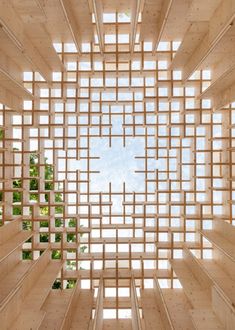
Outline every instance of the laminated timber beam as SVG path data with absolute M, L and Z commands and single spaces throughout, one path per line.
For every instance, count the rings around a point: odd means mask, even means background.
M 23 100 L 32 100 L 33 96 L 28 90 L 24 88 L 23 84 L 21 83 L 10 75 L 9 75 L 7 71 L 0 66 L 0 101 L 4 104 L 8 106 L 10 108 L 16 110 L 22 110 L 23 104 Z
M 71 6 L 71 2 L 68 0 L 60 0 L 60 2 L 65 18 L 68 25 L 73 38 L 75 44 L 78 52 L 80 55 L 81 51 L 81 42 L 79 28 L 73 12 Z
M 12 109 L 18 110 L 22 109 L 23 103 L 21 98 L 13 94 L 3 86 L 0 83 L 0 102 L 8 107 Z
M 99 42 L 100 50 L 101 54 L 103 54 L 104 48 L 104 32 L 103 19 L 103 15 L 102 4 L 101 0 L 92 0 L 92 5 L 95 18 L 95 21 L 97 32 Z
M 232 27 L 235 16 L 235 4 L 234 0 L 223 0 L 217 8 L 209 22 L 208 31 L 204 37 L 202 41 L 194 51 L 188 61 L 181 66 L 184 67 L 182 77 L 184 81 L 188 80 L 193 73 L 199 68 L 208 56 L 214 49 L 216 45 L 220 42 L 223 37 L 227 32 Z
M 167 23 L 169 14 L 174 1 L 175 0 L 164 0 L 162 4 L 162 8 L 160 14 L 160 16 L 157 23 L 157 29 L 153 42 L 153 51 L 155 51 L 158 46 L 159 43 L 163 33 L 165 27 Z
M 76 304 L 81 288 L 81 284 L 80 279 L 77 279 L 77 281 L 72 293 L 71 296 L 69 303 L 66 309 L 64 318 L 60 327 L 60 330 L 65 330 L 70 328 L 71 324 L 72 317 L 74 313 L 74 311 Z
M 141 289 L 141 303 L 143 318 L 143 322 L 145 326 L 145 329 L 151 330 L 160 329 L 165 329 L 161 316 L 159 309 L 159 307 L 156 299 L 154 290 L 150 289 Z
M 29 62 L 33 65 L 43 77 L 46 81 L 50 82 L 52 78 L 50 66 L 49 68 L 48 64 L 44 60 L 38 51 L 33 45 L 31 41 L 27 35 L 24 31 L 24 27 L 22 21 L 18 18 L 16 13 L 13 7 L 6 1 L 2 1 L 0 4 L 0 27 L 10 39 L 25 56 Z
M 0 70 L 2 70 L 8 73 L 15 81 L 21 83 L 23 88 L 23 78 L 22 70 L 18 64 L 13 60 L 12 60 L 10 56 L 5 53 L 4 50 L 1 50 L 0 55 Z
M 211 98 L 212 100 L 212 105 L 215 110 L 218 110 L 227 105 L 235 100 L 235 93 L 234 95 L 235 87 L 235 79 L 234 81 L 235 73 L 235 68 L 234 68 L 223 74 L 220 78 L 210 85 L 200 96 L 200 98 Z
M 133 53 L 134 49 L 136 36 L 138 24 L 138 20 L 141 8 L 141 0 L 132 0 L 131 15 L 131 27 L 130 44 L 130 50 L 131 54 Z
M 0 67 L 0 84 L 2 84 L 11 92 L 19 97 L 20 97 L 23 99 L 32 99 L 33 97 L 33 96 L 28 90 L 24 88 L 23 84 L 22 84 L 11 76 L 11 75 L 7 74 L 9 73 Z
M 165 329 L 172 330 L 174 330 L 174 327 L 172 319 L 170 315 L 170 312 L 167 305 L 163 294 L 158 282 L 158 279 L 155 277 L 153 281 L 153 285 L 154 291 L 158 306 L 161 318 L 161 320 L 163 324 Z
M 99 281 L 99 285 L 97 297 L 96 304 L 95 313 L 93 322 L 92 326 L 92 330 L 102 330 L 103 328 L 103 309 L 104 291 L 104 283 L 102 276 Z
M 131 279 L 131 300 L 132 318 L 132 325 L 133 329 L 140 330 L 142 330 L 141 320 L 140 318 L 139 309 L 138 300 L 136 292 L 135 281 L 133 276 Z

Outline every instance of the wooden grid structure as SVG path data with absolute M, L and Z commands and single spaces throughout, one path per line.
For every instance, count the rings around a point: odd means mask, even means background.
M 0 225 L 0 318 L 3 329 L 157 329 L 235 329 L 235 285 L 234 172 L 235 110 L 234 95 L 234 30 L 235 0 L 192 1 L 186 0 L 147 1 L 69 0 L 0 1 L 0 38 L 1 42 L 0 87 Z M 101 181 L 97 163 L 102 164 L 102 145 L 115 156 L 117 140 L 122 146 L 119 152 L 126 150 L 134 152 L 136 168 L 131 168 L 128 175 L 138 181 L 138 190 L 117 177 L 107 184 Z M 138 150 L 129 147 L 134 140 Z M 115 181 L 121 189 L 116 189 Z

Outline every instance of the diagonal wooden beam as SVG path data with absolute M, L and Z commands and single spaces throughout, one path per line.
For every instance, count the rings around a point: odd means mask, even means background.
M 140 12 L 141 4 L 141 0 L 132 0 L 131 17 L 131 28 L 130 45 L 130 50 L 132 54 L 134 50 L 136 36 L 138 23 L 138 19 Z
M 64 15 L 68 25 L 73 38 L 75 44 L 78 52 L 80 55 L 81 51 L 81 40 L 78 25 L 77 23 L 71 7 L 71 2 L 68 0 L 60 0 L 61 6 L 63 10 Z
M 13 8 L 10 3 L 5 1 L 0 1 L 0 27 L 9 38 L 17 47 L 24 55 L 27 59 L 38 71 L 43 77 L 43 78 L 49 82 L 51 81 L 51 70 L 47 63 L 44 60 L 36 48 L 32 44 L 30 40 L 24 31 L 24 27 L 22 22 L 17 16 Z
M 159 19 L 157 26 L 157 29 L 155 37 L 153 41 L 153 51 L 155 51 L 161 38 L 165 27 L 167 22 L 172 5 L 174 1 L 175 0 L 164 0 L 163 3 Z
M 185 64 L 189 59 L 191 55 L 192 51 L 194 51 L 202 41 L 203 40 L 208 28 L 208 22 L 192 22 L 188 28 L 181 43 L 179 48 L 176 53 L 171 63 L 170 68 L 172 70 L 178 70 L 176 69 L 182 70 Z
M 201 93 L 200 98 L 209 98 L 213 97 L 218 94 L 222 91 L 231 86 L 235 81 L 235 65 L 232 67 L 227 71 L 222 74 L 219 78 L 212 82 L 210 86 L 204 91 Z
M 103 15 L 102 4 L 101 0 L 92 0 L 92 5 L 94 13 L 96 26 L 98 38 L 99 41 L 101 54 L 103 54 L 104 48 L 104 36 L 103 19 Z
M 182 77 L 184 81 L 188 80 L 195 70 L 197 70 L 203 62 L 213 50 L 217 44 L 221 41 L 222 38 L 232 26 L 235 18 L 235 2 L 233 1 L 223 0 L 216 10 L 209 23 L 209 27 L 208 31 L 199 46 L 195 50 L 184 67 L 183 73 Z
M 25 99 L 32 99 L 33 97 L 33 95 L 24 87 L 22 83 L 21 83 L 10 75 L 8 72 L 1 68 L 1 65 L 0 67 L 0 82 L 4 84 L 4 86 L 14 94 Z
M 212 105 L 215 110 L 218 110 L 226 106 L 234 101 L 235 101 L 235 81 L 231 86 L 225 89 L 219 93 L 215 95 L 214 96 L 212 99 Z
M 13 94 L 3 86 L 1 85 L 1 81 L 0 84 L 0 102 L 10 108 L 15 110 L 19 110 L 22 109 L 23 105 L 23 102 L 21 98 Z

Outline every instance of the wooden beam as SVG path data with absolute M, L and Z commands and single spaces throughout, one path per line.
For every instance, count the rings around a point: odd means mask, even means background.
M 165 329 L 171 330 L 175 329 L 174 328 L 170 315 L 168 308 L 166 304 L 165 300 L 158 282 L 158 279 L 155 277 L 153 281 L 154 289 L 160 312 L 162 321 L 164 325 Z
M 22 70 L 12 58 L 6 54 L 3 50 L 1 50 L 0 55 L 0 69 L 4 70 L 6 72 L 14 79 L 18 82 L 22 84 L 23 84 L 23 75 Z
M 5 70 L 0 67 L 0 83 L 4 85 L 4 87 L 14 94 L 24 99 L 29 99 L 29 100 L 33 99 L 33 95 L 26 89 L 25 89 L 23 85 L 11 76 Z
M 132 318 L 132 328 L 137 330 L 141 330 L 142 329 L 140 316 L 139 311 L 138 300 L 136 292 L 135 283 L 134 277 L 132 275 L 131 282 L 131 300 Z
M 218 110 L 228 105 L 232 102 L 235 101 L 235 81 L 231 86 L 226 89 L 225 89 L 216 95 L 212 98 L 212 105 L 215 110 Z
M 138 19 L 140 12 L 141 4 L 141 0 L 132 0 L 131 15 L 131 28 L 130 45 L 130 50 L 131 54 L 133 53 L 134 49 L 136 36 L 138 24 Z
M 65 18 L 68 25 L 73 38 L 75 44 L 78 52 L 80 55 L 81 51 L 81 42 L 79 30 L 78 25 L 72 10 L 71 6 L 71 2 L 68 0 L 60 0 L 61 7 L 62 7 Z
M 37 49 L 33 46 L 30 40 L 24 31 L 24 27 L 22 21 L 18 17 L 14 9 L 9 2 L 3 1 L 0 4 L 0 26 L 2 29 L 10 39 L 25 56 L 28 60 L 38 71 L 43 77 L 43 78 L 49 82 L 51 81 L 51 70 L 50 68 L 41 56 Z
M 99 283 L 98 295 L 97 296 L 95 312 L 92 328 L 92 330 L 102 330 L 103 328 L 103 304 L 104 290 L 103 283 L 103 279 L 101 276 Z
M 213 50 L 217 44 L 221 41 L 222 38 L 233 25 L 233 21 L 235 17 L 235 5 L 234 1 L 230 0 L 223 0 L 216 10 L 209 23 L 209 27 L 208 31 L 203 40 L 194 52 L 184 67 L 183 76 L 182 76 L 184 81 L 188 80 L 195 70 L 197 70 L 203 62 Z
M 189 59 L 191 55 L 192 50 L 195 50 L 203 39 L 206 32 L 208 28 L 208 22 L 192 22 L 186 32 L 180 46 L 175 55 L 173 59 L 169 69 L 173 70 L 178 69 L 180 70 L 183 69 L 185 64 Z
M 8 107 L 12 109 L 18 110 L 22 109 L 23 105 L 23 100 L 19 97 L 13 94 L 3 86 L 0 83 L 0 102 Z
M 103 19 L 103 15 L 102 4 L 101 0 L 92 0 L 92 5 L 94 13 L 96 26 L 97 32 L 100 48 L 101 54 L 103 54 L 104 48 L 104 36 Z
M 72 293 L 71 298 L 65 312 L 65 315 L 63 319 L 62 323 L 60 327 L 60 330 L 65 330 L 70 328 L 73 315 L 75 307 L 76 307 L 77 300 L 79 299 L 79 296 L 81 288 L 81 284 L 80 277 L 77 281 Z
M 235 74 L 235 68 L 233 68 L 233 69 L 226 73 L 213 83 L 200 95 L 200 98 L 210 98 L 215 99 L 220 97 L 221 93 L 223 94 L 223 91 L 229 91 L 230 87 L 234 84 L 235 84 L 235 78 L 234 80 Z M 223 106 L 228 105 L 226 104 L 230 103 L 234 101 L 235 97 L 231 95 L 230 101 L 228 103 L 224 103 Z M 225 102 L 227 101 L 222 101 Z
M 170 11 L 174 0 L 164 0 L 163 2 L 161 11 L 159 19 L 157 25 L 157 31 L 155 37 L 153 41 L 153 51 L 155 51 L 157 47 L 162 35 L 167 22 Z

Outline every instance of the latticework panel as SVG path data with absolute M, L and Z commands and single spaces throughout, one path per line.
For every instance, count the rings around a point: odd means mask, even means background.
M 23 258 L 34 258 L 50 244 L 52 251 L 52 257 L 64 260 L 62 280 L 75 278 L 79 274 L 93 285 L 92 281 L 99 278 L 101 273 L 112 279 L 129 278 L 132 270 L 135 277 L 143 282 L 156 276 L 165 280 L 172 280 L 167 285 L 173 286 L 174 277 L 169 268 L 168 258 L 181 258 L 184 243 L 202 257 L 210 258 L 210 245 L 203 241 L 198 230 L 210 228 L 212 218 L 221 217 L 231 222 L 233 215 L 232 203 L 233 157 L 233 130 L 234 112 L 232 107 L 213 113 L 209 101 L 195 98 L 210 82 L 210 71 L 197 71 L 183 88 L 180 72 L 168 70 L 168 64 L 176 51 L 178 43 L 161 43 L 156 55 L 152 54 L 149 44 L 142 44 L 134 59 L 128 61 L 122 56 L 101 61 L 99 53 L 93 52 L 90 45 L 83 45 L 86 50 L 78 61 L 71 45 L 56 44 L 56 48 L 67 68 L 67 72 L 54 72 L 50 89 L 37 73 L 25 73 L 25 87 L 40 97 L 34 101 L 25 101 L 23 111 L 16 113 L 2 106 L 1 157 L 2 191 L 2 223 L 21 217 L 24 230 L 33 229 L 34 234 L 31 240 L 23 245 Z

